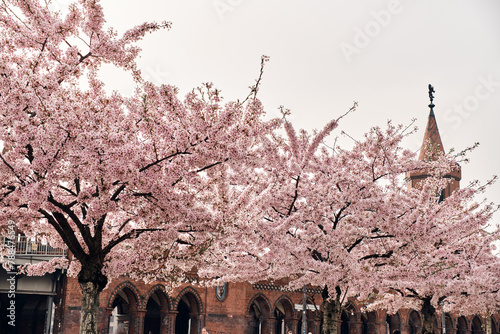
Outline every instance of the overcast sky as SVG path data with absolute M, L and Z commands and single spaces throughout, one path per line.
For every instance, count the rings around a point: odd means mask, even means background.
M 275 0 L 102 0 L 108 24 L 121 32 L 144 21 L 172 21 L 171 31 L 162 31 L 149 36 L 141 44 L 143 50 L 140 66 L 145 76 L 153 82 L 175 84 L 183 94 L 205 82 L 213 82 L 227 100 L 244 99 L 258 75 L 261 55 L 269 55 L 259 95 L 270 116 L 278 115 L 278 106 L 283 105 L 293 111 L 291 119 L 297 128 L 320 129 L 329 119 L 336 118 L 348 110 L 355 100 L 360 104 L 357 112 L 342 120 L 340 128 L 356 139 L 374 125 L 383 126 L 389 119 L 396 123 L 408 124 L 415 117 L 420 131 L 405 144 L 414 151 L 420 147 L 429 112 L 428 83 L 435 87 L 435 112 L 445 151 L 455 148 L 458 152 L 477 141 L 481 145 L 470 155 L 471 163 L 462 166 L 462 188 L 475 178 L 484 181 L 500 173 L 499 143 L 500 135 L 500 1 L 496 0 L 383 0 L 360 1 L 356 0 Z M 107 80 L 114 88 L 126 93 L 132 91 L 132 84 L 122 73 L 106 71 Z M 487 193 L 488 198 L 500 204 L 500 182 Z M 70 0 L 57 0 L 61 7 Z

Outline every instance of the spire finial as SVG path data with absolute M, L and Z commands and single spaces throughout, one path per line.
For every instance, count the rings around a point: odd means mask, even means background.
M 429 91 L 429 95 L 430 101 L 431 103 L 428 105 L 432 114 L 433 114 L 433 109 L 435 106 L 433 102 L 434 96 L 435 91 L 433 86 L 430 83 L 428 86 Z

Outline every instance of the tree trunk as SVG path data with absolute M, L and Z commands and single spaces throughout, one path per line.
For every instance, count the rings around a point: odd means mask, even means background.
M 493 316 L 489 315 L 485 318 L 486 321 L 484 326 L 485 328 L 485 333 L 488 334 L 492 334 L 492 317 Z
M 337 334 L 338 330 L 338 320 L 340 319 L 341 309 L 340 301 L 336 299 L 334 300 L 324 299 L 321 306 L 321 310 L 323 314 L 322 334 Z
M 97 334 L 98 326 L 98 319 L 99 297 L 100 294 L 107 284 L 107 277 L 102 274 L 102 264 L 94 263 L 90 262 L 82 263 L 82 268 L 78 276 L 78 280 L 82 291 L 81 309 L 80 328 L 80 334 Z
M 434 333 L 434 328 L 433 328 L 435 316 L 435 309 L 432 305 L 430 301 L 430 298 L 425 298 L 424 301 L 423 306 L 422 304 L 421 312 L 423 316 L 423 334 L 430 334 Z
M 79 283 L 82 290 L 81 314 L 80 325 L 80 334 L 97 334 L 98 312 L 100 291 L 98 289 L 97 285 L 91 282 Z

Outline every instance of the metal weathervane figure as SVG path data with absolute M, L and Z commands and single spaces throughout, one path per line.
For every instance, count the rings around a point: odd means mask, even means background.
M 434 107 L 435 106 L 433 102 L 434 96 L 435 91 L 433 86 L 430 83 L 428 86 L 429 92 L 429 96 L 431 104 L 430 102 L 429 107 L 430 108 L 432 112 Z

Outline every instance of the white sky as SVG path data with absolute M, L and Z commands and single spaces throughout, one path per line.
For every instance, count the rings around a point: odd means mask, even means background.
M 453 147 L 458 151 L 479 141 L 481 145 L 470 155 L 471 163 L 462 166 L 462 187 L 475 178 L 484 181 L 500 172 L 499 144 L 500 136 L 500 1 L 496 0 L 372 0 L 368 1 L 350 0 L 266 0 L 102 0 L 108 24 L 121 32 L 144 21 L 170 21 L 174 24 L 170 31 L 162 31 L 147 37 L 141 45 L 143 49 L 140 66 L 147 78 L 153 82 L 175 84 L 183 94 L 205 82 L 213 82 L 227 100 L 244 99 L 258 75 L 261 55 L 269 55 L 259 95 L 270 115 L 276 117 L 280 104 L 292 110 L 294 126 L 307 129 L 320 128 L 328 121 L 345 113 L 355 100 L 360 103 L 357 112 L 342 120 L 338 133 L 343 130 L 356 139 L 374 125 L 384 126 L 387 120 L 407 124 L 415 117 L 420 131 L 405 144 L 414 151 L 420 147 L 429 111 L 427 86 L 430 82 L 435 88 L 435 111 L 440 132 L 446 152 Z M 132 91 L 131 81 L 119 73 L 105 71 L 112 88 L 126 93 Z M 500 182 L 487 193 L 487 198 L 500 204 Z M 69 0 L 57 0 L 61 6 Z

